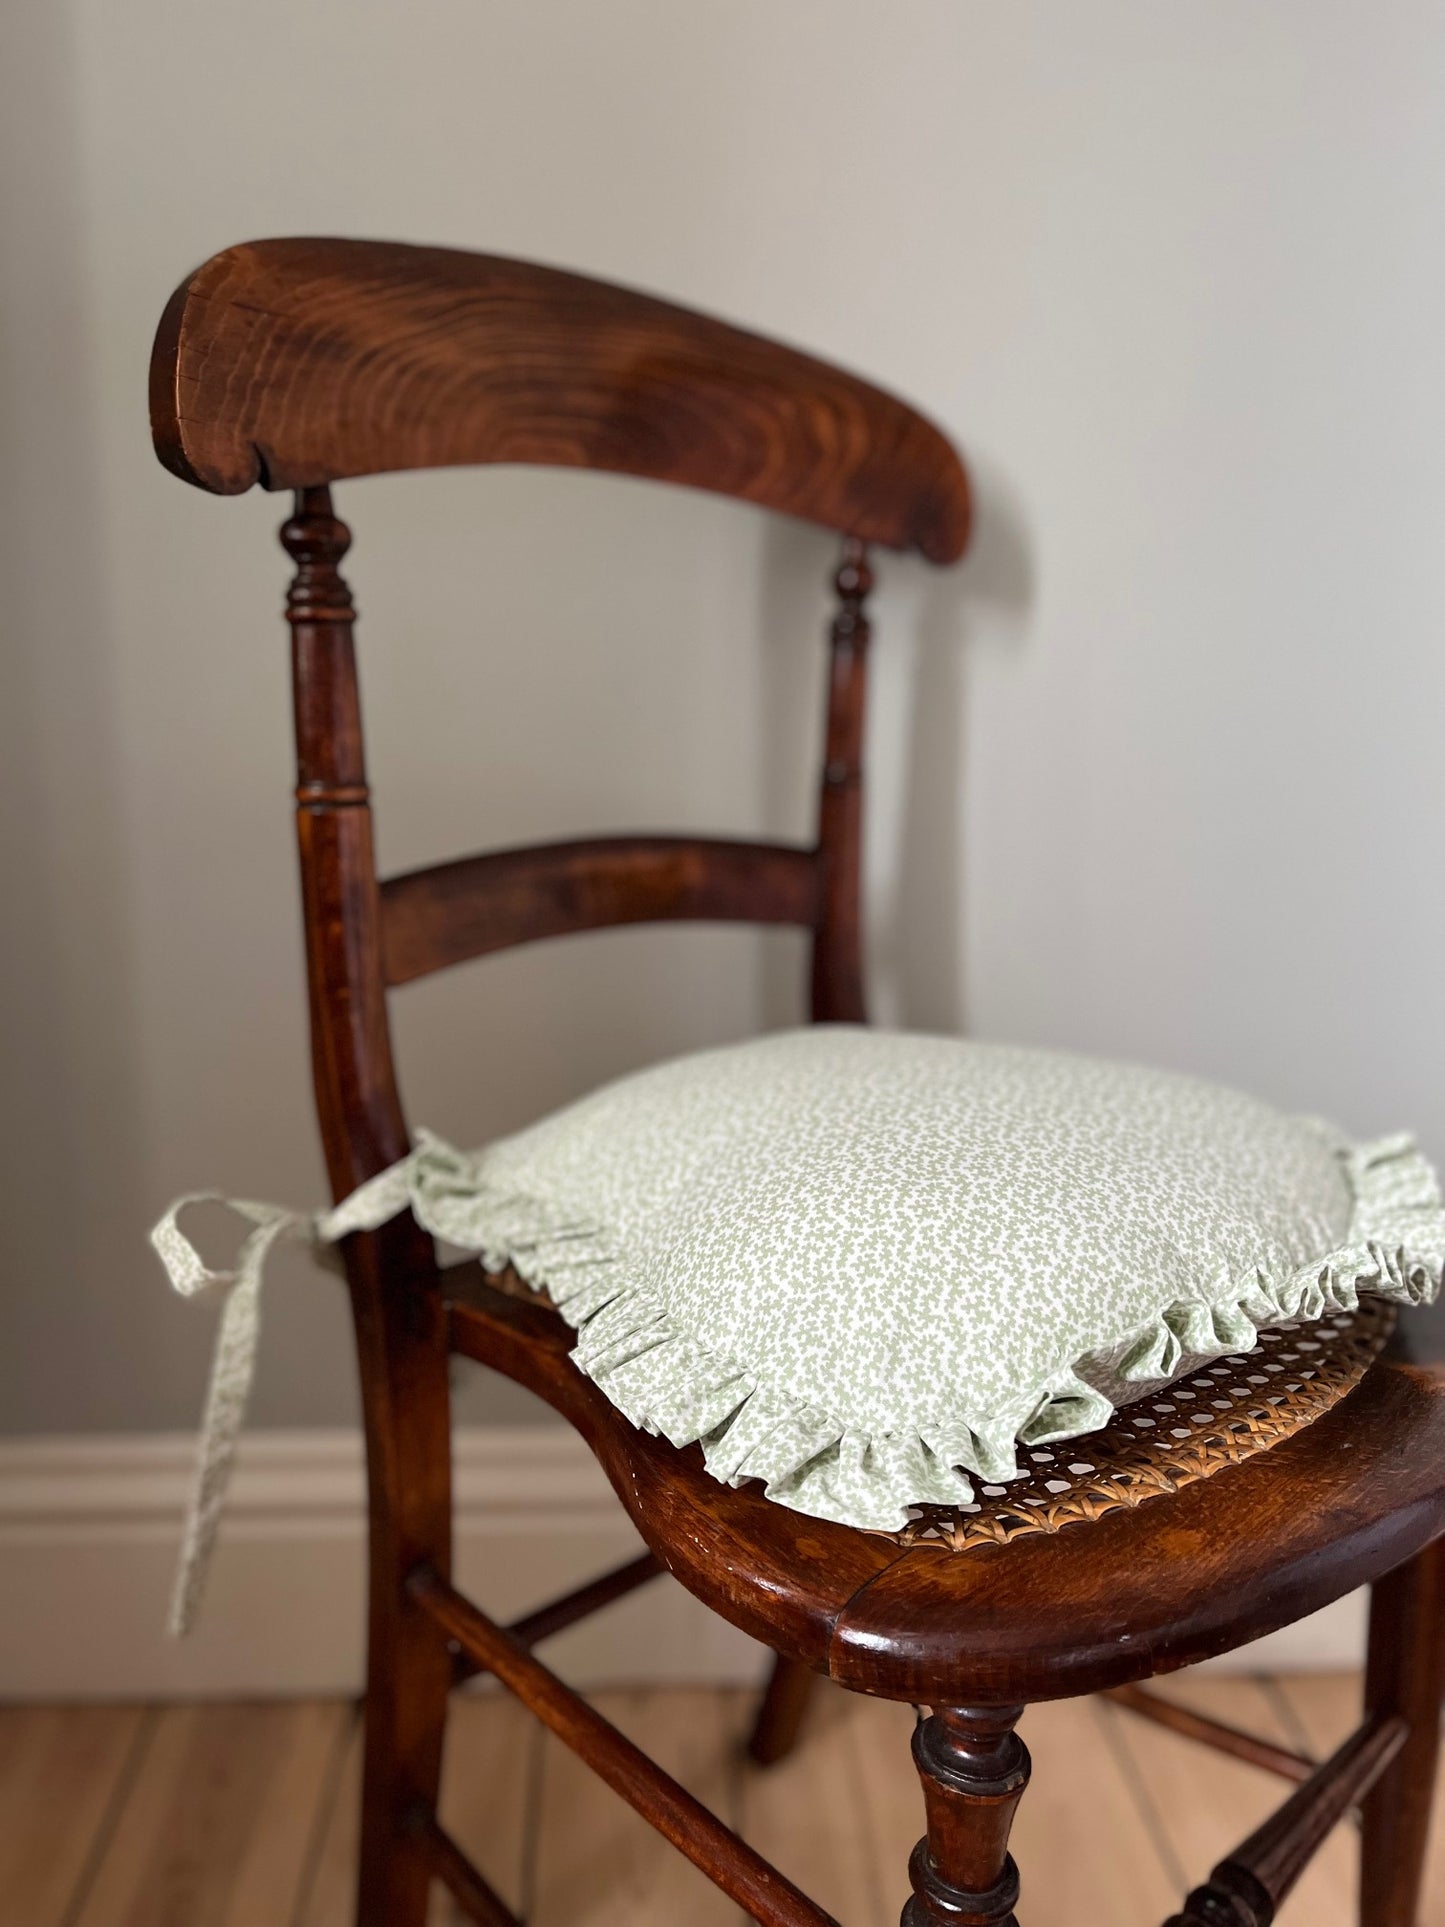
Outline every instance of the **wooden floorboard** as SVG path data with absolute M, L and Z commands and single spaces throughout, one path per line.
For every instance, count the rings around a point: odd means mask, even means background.
M 683 1927 L 740 1927 L 742 1912 L 550 1734 L 545 1739 L 535 1830 L 534 1898 L 527 1927 Z M 598 1709 L 729 1824 L 737 1825 L 743 1696 L 711 1688 L 598 1693 L 591 1698 Z
M 1216 1863 L 1237 1845 L 1289 1794 L 1289 1785 L 1265 1771 L 1215 1753 L 1158 1726 L 1112 1708 L 1124 1744 L 1157 1815 L 1185 1888 L 1203 1883 Z M 1290 1748 L 1298 1743 L 1297 1733 L 1285 1722 L 1267 1681 L 1196 1673 L 1155 1682 L 1154 1690 L 1224 1722 Z M 1333 1834 L 1278 1915 L 1283 1927 L 1355 1927 L 1355 1843 L 1346 1828 Z
M 354 1911 L 361 1783 L 362 1731 L 359 1712 L 353 1709 L 340 1738 L 340 1759 L 329 1785 L 320 1788 L 309 1863 L 303 1868 L 289 1927 L 350 1927 Z
M 870 1716 L 879 1711 L 901 1716 L 904 1739 L 901 1759 L 889 1731 L 884 1747 L 900 1778 L 918 1784 L 906 1751 L 911 1709 L 874 1703 L 820 1683 L 810 1705 L 798 1747 L 790 1757 L 770 1768 L 747 1767 L 743 1782 L 742 1832 L 753 1845 L 846 1927 L 895 1927 L 907 1891 L 906 1864 L 882 1865 L 871 1825 L 872 1781 L 865 1781 L 859 1765 L 876 1744 L 876 1727 Z
M 1178 1905 L 1180 1894 L 1171 1874 L 1153 1812 L 1122 1756 L 1112 1727 L 1114 1710 L 1087 1699 L 1037 1705 L 1027 1711 L 1019 1729 L 1033 1756 L 1033 1777 L 1015 1823 L 1013 1847 L 1035 1921 L 1085 1919 L 1102 1927 L 1157 1927 Z
M 1357 1677 L 1335 1674 L 1286 1676 L 1279 1681 L 1278 1690 L 1314 1752 L 1322 1757 L 1330 1754 L 1357 1725 L 1362 1717 L 1360 1685 Z M 1420 1927 L 1445 1927 L 1445 1762 L 1437 1782 L 1424 1892 L 1420 1912 Z M 1351 1881 L 1353 1892 L 1357 1872 L 1352 1866 Z
M 156 1716 L 136 1706 L 0 1707 L 0 1927 L 62 1927 L 82 1899 L 85 1880 L 101 1851 Z
M 315 1818 L 345 1719 L 345 1709 L 333 1702 L 292 1702 L 280 1704 L 203 1704 L 166 1708 L 159 1719 L 74 1927 L 275 1927 L 292 1919 L 312 1840 Z
M 440 1814 L 444 1826 L 515 1912 L 531 1908 L 530 1879 L 535 1857 L 535 1816 L 537 1780 L 546 1733 L 521 1704 L 502 1692 L 466 1696 L 455 1702 L 449 1723 Z M 447 1894 L 435 1892 L 428 1927 L 462 1927 L 466 1919 Z
M 361 1752 L 355 1709 L 333 1702 L 0 1709 L 0 1927 L 351 1927 Z M 1025 1926 L 1158 1927 L 1193 1885 L 1286 1794 L 1285 1784 L 1094 1700 L 1030 1708 L 1021 1727 L 1035 1770 L 1014 1831 Z M 727 1690 L 666 1688 L 599 1694 L 600 1708 L 848 1926 L 894 1927 L 907 1889 L 907 1856 L 921 1828 L 921 1799 L 909 1753 L 912 1709 L 820 1688 L 796 1755 L 769 1771 L 743 1764 L 740 1748 L 753 1697 Z M 736 1927 L 743 1915 L 504 1694 L 463 1696 L 454 1708 L 442 1802 L 444 1824 L 531 1927 Z M 1161 1682 L 1158 1690 L 1287 1745 L 1327 1753 L 1359 1718 L 1356 1676 L 1253 1681 L 1202 1674 Z M 1281 1913 L 1281 1927 L 1355 1927 L 1356 1834 L 1340 1828 Z M 1445 1927 L 1445 1786 L 1442 1790 L 1422 1927 Z M 451 1902 L 438 1891 L 427 1927 L 460 1927 Z
M 510 1907 L 521 1911 L 528 1903 L 527 1879 L 532 1858 L 531 1815 L 542 1730 L 510 1696 L 490 1693 L 459 1696 L 450 1714 L 440 1814 L 444 1825 Z M 337 1781 L 321 1818 L 314 1862 L 295 1910 L 295 1927 L 351 1927 L 354 1911 L 363 1734 L 359 1717 L 350 1728 Z M 465 1917 L 439 1883 L 434 1886 L 427 1927 L 462 1927 Z
M 1090 1927 L 1158 1927 L 1179 1899 L 1144 1811 L 1111 1742 L 1099 1706 L 1087 1700 L 1029 1708 L 1019 1729 L 1032 1756 L 1032 1782 L 1017 1814 L 1012 1846 L 1021 1874 L 1020 1919 L 1026 1923 L 1080 1921 Z M 886 1927 L 895 1927 L 907 1891 L 907 1861 L 922 1828 L 921 1793 L 909 1751 L 913 1709 L 886 1702 L 851 1699 L 848 1728 L 855 1752 L 853 1766 L 864 1793 L 865 1827 L 880 1903 L 875 1916 Z M 852 1927 L 852 1915 L 840 1908 L 846 1927 Z

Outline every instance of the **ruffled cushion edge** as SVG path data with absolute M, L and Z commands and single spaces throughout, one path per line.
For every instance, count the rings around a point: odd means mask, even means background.
M 906 1524 L 910 1506 L 972 1504 L 971 1473 L 990 1485 L 1020 1476 L 1015 1448 L 1071 1439 L 1098 1430 L 1111 1419 L 1117 1404 L 1086 1373 L 1113 1383 L 1156 1384 L 1222 1357 L 1252 1350 L 1261 1329 L 1357 1309 L 1362 1292 L 1411 1305 L 1434 1300 L 1445 1272 L 1445 1210 L 1435 1173 L 1408 1135 L 1338 1148 L 1354 1198 L 1344 1243 L 1279 1277 L 1255 1267 L 1216 1297 L 1179 1300 L 1142 1327 L 1116 1335 L 997 1412 L 961 1411 L 882 1434 L 850 1426 L 806 1400 L 768 1386 L 736 1362 L 713 1353 L 682 1329 L 634 1278 L 604 1227 L 566 1220 L 546 1201 L 504 1190 L 487 1174 L 485 1153 L 470 1158 L 426 1133 L 404 1168 L 408 1199 L 421 1225 L 452 1244 L 479 1251 L 487 1270 L 511 1268 L 533 1288 L 543 1290 L 578 1334 L 572 1360 L 634 1425 L 679 1447 L 698 1442 L 709 1473 L 729 1486 L 760 1479 L 769 1499 L 812 1516 L 866 1529 L 896 1531 Z

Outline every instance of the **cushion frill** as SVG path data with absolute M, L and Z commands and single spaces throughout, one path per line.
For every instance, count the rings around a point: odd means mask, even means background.
M 974 1499 L 969 1473 L 991 1484 L 1018 1476 L 1016 1447 L 1065 1440 L 1100 1429 L 1132 1388 L 1166 1382 L 1181 1371 L 1254 1347 L 1260 1328 L 1356 1309 L 1362 1290 L 1411 1305 L 1435 1296 L 1445 1270 L 1445 1212 L 1435 1175 L 1407 1136 L 1339 1150 L 1353 1197 L 1351 1221 L 1342 1245 L 1278 1277 L 1259 1269 L 1222 1283 L 1218 1293 L 1175 1303 L 1142 1329 L 1127 1332 L 1033 1385 L 1004 1411 L 973 1411 L 961 1387 L 956 1407 L 939 1387 L 913 1423 L 881 1435 L 859 1431 L 822 1409 L 762 1383 L 735 1361 L 707 1350 L 678 1326 L 636 1280 L 605 1226 L 575 1221 L 549 1202 L 502 1185 L 489 1173 L 487 1152 L 469 1156 L 424 1133 L 410 1159 L 348 1201 L 346 1229 L 392 1215 L 407 1202 L 426 1229 L 454 1245 L 477 1251 L 492 1271 L 507 1265 L 548 1296 L 578 1333 L 574 1362 L 634 1424 L 679 1446 L 699 1442 L 710 1473 L 728 1484 L 761 1479 L 769 1498 L 812 1516 L 877 1530 L 900 1530 L 912 1505 L 966 1505 Z

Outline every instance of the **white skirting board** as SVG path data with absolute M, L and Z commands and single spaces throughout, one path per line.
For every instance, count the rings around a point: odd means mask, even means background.
M 190 1480 L 193 1442 L 183 1434 L 0 1439 L 0 1699 L 250 1696 L 355 1693 L 363 1672 L 364 1482 L 359 1437 L 352 1431 L 255 1432 L 244 1442 L 199 1626 L 185 1641 L 169 1639 L 163 1625 L 181 1515 Z M 595 1461 L 570 1430 L 546 1426 L 459 1429 L 455 1443 L 458 1582 L 494 1615 L 512 1617 L 634 1555 L 641 1545 Z M 548 1644 L 547 1660 L 576 1684 L 667 1682 L 752 1683 L 764 1676 L 767 1654 L 664 1576 Z M 1360 1663 L 1364 1612 L 1358 1596 L 1214 1664 L 1241 1671 L 1345 1668 Z

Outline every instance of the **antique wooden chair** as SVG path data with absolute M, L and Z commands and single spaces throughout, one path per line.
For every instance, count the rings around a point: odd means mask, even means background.
M 805 355 L 622 288 L 504 259 L 368 242 L 286 239 L 233 247 L 192 274 L 165 309 L 153 355 L 151 408 L 159 458 L 178 476 L 208 491 L 295 490 L 282 541 L 297 565 L 286 608 L 294 643 L 298 823 L 318 1115 L 336 1199 L 405 1154 L 409 1142 L 388 1037 L 387 992 L 437 969 L 540 937 L 660 918 L 795 924 L 812 931 L 812 1017 L 860 1021 L 859 840 L 869 544 L 953 562 L 969 534 L 969 493 L 960 459 L 937 430 L 897 399 Z M 813 1675 L 929 1709 L 913 1740 L 927 1826 L 910 1866 L 909 1927 L 1012 1923 L 1018 1884 L 1006 1839 L 1030 1766 L 1014 1726 L 1027 1702 L 1112 1689 L 1141 1710 L 1302 1783 L 1278 1814 L 1187 1902 L 1179 1924 L 1263 1927 L 1327 1828 L 1357 1804 L 1363 1813 L 1363 1927 L 1409 1927 L 1416 1921 L 1445 1669 L 1445 1383 L 1400 1357 L 1375 1363 L 1320 1417 L 1209 1477 L 1181 1473 L 1135 1506 L 1122 1476 L 1064 1529 L 1015 1535 L 995 1503 L 991 1543 L 974 1543 L 960 1520 L 893 1537 L 810 1519 L 707 1476 L 699 1455 L 635 1431 L 569 1363 L 570 1329 L 517 1281 L 439 1263 L 409 1216 L 345 1244 L 364 1400 L 372 1536 L 359 1927 L 420 1927 L 433 1876 L 489 1927 L 513 1917 L 438 1824 L 435 1805 L 449 1691 L 486 1668 L 760 1923 L 822 1927 L 825 1915 L 571 1691 L 534 1654 L 540 1641 L 663 1570 L 780 1655 L 752 1742 L 764 1762 L 788 1749 Z M 720 491 L 841 534 L 817 839 L 799 847 L 646 835 L 512 850 L 377 879 L 353 650 L 353 606 L 339 567 L 351 537 L 332 509 L 330 483 L 371 472 L 497 461 L 601 469 Z M 452 1588 L 448 1361 L 453 1352 L 488 1363 L 546 1398 L 589 1442 L 650 1551 L 641 1559 L 506 1627 Z M 1322 1768 L 1148 1698 L 1137 1682 L 1238 1646 L 1374 1581 L 1364 1724 Z

